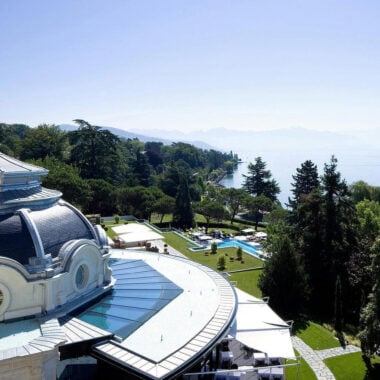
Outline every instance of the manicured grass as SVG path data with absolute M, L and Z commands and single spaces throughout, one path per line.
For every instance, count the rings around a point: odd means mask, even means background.
M 300 364 L 299 368 L 298 366 L 286 367 L 285 372 L 286 376 L 286 380 L 316 380 L 317 378 L 312 370 L 305 360 L 301 357 Z M 294 363 L 297 361 L 287 360 L 286 364 Z M 299 353 L 295 350 L 296 356 L 299 357 Z
M 167 232 L 169 233 L 163 233 L 164 239 L 167 244 L 180 252 L 186 255 L 186 252 L 188 252 L 188 248 L 195 247 L 196 247 L 196 245 L 191 243 L 185 239 L 172 232 Z
M 113 238 L 118 235 L 112 230 L 112 227 L 118 226 L 122 224 L 122 223 L 117 224 L 113 222 L 106 222 L 104 223 L 107 229 L 106 233 L 108 237 Z
M 262 298 L 262 294 L 261 290 L 257 287 L 258 282 L 258 278 L 262 271 L 263 270 L 257 270 L 253 271 L 236 273 L 231 274 L 229 278 L 230 281 L 236 281 L 236 286 L 240 289 L 258 298 Z
M 314 322 L 309 321 L 305 323 L 305 326 L 299 327 L 295 324 L 296 335 L 304 341 L 308 345 L 315 350 L 321 350 L 336 347 L 340 347 L 340 343 L 334 336 L 331 332 L 322 326 Z
M 213 254 L 209 253 L 208 256 L 205 256 L 205 251 L 190 251 L 191 244 L 179 236 L 173 233 L 164 233 L 166 243 L 179 251 L 189 258 L 204 265 L 205 265 L 217 270 L 218 259 L 221 255 L 225 255 L 226 266 L 223 271 L 231 271 L 243 269 L 261 267 L 264 265 L 263 261 L 243 252 L 242 258 L 244 263 L 236 260 L 236 248 L 228 248 L 218 249 L 218 254 Z M 257 286 L 258 281 L 258 277 L 262 270 L 255 270 L 246 272 L 232 273 L 229 279 L 237 282 L 237 287 L 256 297 L 261 298 L 262 294 L 260 290 Z M 235 258 L 233 262 L 230 261 L 230 256 Z
M 330 358 L 325 360 L 324 362 L 333 373 L 336 379 L 337 380 L 373 380 L 380 379 L 380 357 L 375 357 L 377 358 L 371 360 L 371 366 L 367 369 L 366 365 L 362 357 L 362 353 L 358 352 Z

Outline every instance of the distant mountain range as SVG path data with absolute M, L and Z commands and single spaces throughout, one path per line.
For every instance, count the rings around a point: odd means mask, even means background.
M 104 126 L 99 126 L 102 128 L 108 130 L 115 135 L 121 138 L 130 139 L 137 139 L 143 142 L 161 142 L 166 145 L 170 145 L 174 142 L 180 141 L 189 143 L 201 149 L 209 150 L 212 149 L 218 149 L 202 141 L 196 140 L 180 139 L 176 139 L 175 137 L 168 139 L 164 139 L 159 136 L 165 136 L 169 133 L 164 132 L 157 136 L 152 136 L 128 131 L 112 127 Z M 69 131 L 77 130 L 79 126 L 67 124 L 59 124 L 60 130 Z

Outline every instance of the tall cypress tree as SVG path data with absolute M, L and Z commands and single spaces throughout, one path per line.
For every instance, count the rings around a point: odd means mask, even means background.
M 175 199 L 175 211 L 173 215 L 173 223 L 179 227 L 184 228 L 189 228 L 193 226 L 194 216 L 191 203 L 191 199 L 188 182 L 187 176 L 183 173 L 179 173 L 179 184 L 177 192 Z

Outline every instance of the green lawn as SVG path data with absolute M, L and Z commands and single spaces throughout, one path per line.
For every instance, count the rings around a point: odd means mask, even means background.
M 205 256 L 205 251 L 191 251 L 187 249 L 193 245 L 174 233 L 164 233 L 166 243 L 179 251 L 189 258 L 204 265 L 208 266 L 216 270 L 219 257 L 224 254 L 227 267 L 222 271 L 231 271 L 249 268 L 263 267 L 264 262 L 244 252 L 242 257 L 244 262 L 245 263 L 235 260 L 232 263 L 229 258 L 232 257 L 236 258 L 236 248 L 227 248 L 219 249 L 217 254 L 211 254 Z M 237 282 L 237 287 L 256 297 L 261 298 L 262 296 L 260 289 L 257 287 L 258 277 L 262 270 L 255 270 L 246 272 L 232 273 L 229 279 Z
M 362 354 L 358 352 L 330 358 L 325 360 L 324 362 L 333 373 L 336 379 L 337 380 L 373 380 L 380 379 L 380 357 L 375 357 L 377 358 L 371 360 L 371 364 L 368 370 L 364 361 L 363 362 Z
M 258 282 L 258 278 L 262 270 L 257 270 L 253 271 L 247 272 L 234 273 L 229 277 L 230 281 L 236 281 L 236 286 L 240 289 L 258 298 L 262 298 L 262 294 L 261 290 L 257 287 Z
M 173 232 L 166 232 L 168 233 L 163 233 L 164 239 L 167 244 L 180 252 L 186 255 L 186 254 L 189 250 L 189 248 L 194 247 L 196 247 L 196 245 L 181 237 L 177 234 Z
M 340 343 L 334 336 L 331 332 L 322 326 L 312 321 L 308 321 L 301 324 L 296 322 L 294 326 L 294 330 L 297 336 L 302 339 L 305 343 L 315 350 L 321 350 L 336 347 L 340 347 Z
M 300 366 L 298 367 L 299 366 L 286 367 L 285 372 L 286 376 L 286 380 L 315 380 L 317 379 L 314 373 L 304 359 L 301 356 Z M 297 361 L 287 360 L 287 364 L 295 363 Z M 296 354 L 297 357 L 299 357 L 299 353 L 295 350 L 294 350 Z

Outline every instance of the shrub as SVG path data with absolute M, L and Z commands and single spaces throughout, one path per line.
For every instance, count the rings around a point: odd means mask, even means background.
M 120 216 L 116 214 L 114 215 L 115 223 L 118 224 L 119 224 L 120 218 Z
M 217 266 L 219 270 L 221 270 L 225 269 L 225 258 L 224 256 L 220 256 L 218 259 L 218 264 Z
M 239 260 L 239 262 L 242 258 L 242 248 L 239 246 L 236 251 L 237 260 Z
M 216 254 L 217 252 L 217 243 L 213 242 L 211 245 L 211 254 Z

